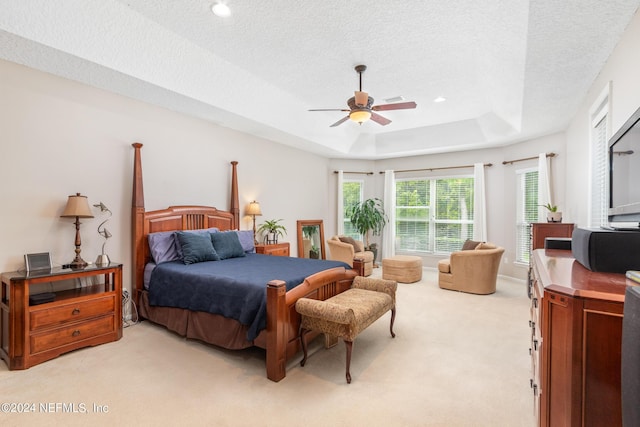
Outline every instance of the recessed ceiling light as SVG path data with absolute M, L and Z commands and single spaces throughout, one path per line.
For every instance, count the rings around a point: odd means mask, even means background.
M 212 5 L 211 9 L 213 13 L 217 16 L 222 17 L 226 17 L 230 16 L 231 12 L 228 6 L 224 3 L 220 2 L 216 2 L 216 3 Z
M 439 103 L 442 102 L 446 101 L 446 98 L 445 98 L 441 96 L 440 96 L 436 98 L 435 98 L 433 102 Z

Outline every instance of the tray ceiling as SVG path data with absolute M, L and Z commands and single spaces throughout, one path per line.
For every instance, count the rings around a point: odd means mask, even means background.
M 226 0 L 233 14 L 224 19 L 211 14 L 212 1 L 100 0 L 4 0 L 0 17 L 0 58 L 72 79 L 328 157 L 376 159 L 505 145 L 564 130 L 637 9 L 640 0 L 522 1 L 491 0 L 446 2 L 434 1 L 325 0 L 321 2 Z M 380 104 L 399 95 L 418 104 L 417 109 L 380 112 L 393 122 L 387 126 L 347 121 L 335 129 L 328 127 L 346 114 L 341 112 L 308 112 L 312 108 L 346 108 L 346 101 L 358 87 L 358 77 L 353 68 L 359 64 L 367 64 L 362 88 Z M 446 98 L 445 102 L 433 102 L 438 97 Z

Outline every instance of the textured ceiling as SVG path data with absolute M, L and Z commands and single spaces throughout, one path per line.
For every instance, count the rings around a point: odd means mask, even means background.
M 271 140 L 330 157 L 383 158 L 504 145 L 564 130 L 638 7 L 640 0 L 500 0 L 420 1 L 340 0 L 308 1 L 282 0 L 226 0 L 233 14 L 225 20 L 210 13 L 213 1 L 193 0 L 28 0 L 2 0 L 0 19 L 0 57 L 18 63 L 198 117 Z M 361 125 L 348 121 L 335 128 L 328 127 L 346 114 L 341 112 L 308 112 L 312 108 L 346 108 L 346 101 L 359 87 L 354 65 L 367 64 L 362 87 L 380 104 L 397 95 L 418 103 L 417 109 L 380 112 L 393 122 L 385 127 L 371 121 Z M 448 99 L 443 103 L 432 102 L 438 95 Z

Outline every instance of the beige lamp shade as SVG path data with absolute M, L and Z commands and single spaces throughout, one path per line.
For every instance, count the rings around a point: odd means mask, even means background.
M 248 205 L 246 212 L 247 215 L 260 216 L 262 215 L 260 205 L 258 202 L 254 201 Z
M 67 204 L 64 211 L 61 215 L 61 217 L 71 217 L 90 218 L 94 217 L 90 209 L 88 202 L 87 196 L 83 196 L 79 193 L 75 193 L 77 194 L 68 196 Z

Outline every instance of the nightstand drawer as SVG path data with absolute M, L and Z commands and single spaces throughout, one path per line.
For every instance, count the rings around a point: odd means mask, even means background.
M 103 334 L 115 331 L 114 315 L 111 315 L 94 320 L 68 326 L 63 328 L 55 329 L 50 332 L 35 334 L 30 337 L 30 353 L 33 354 L 87 339 L 93 338 Z
M 30 330 L 35 330 L 64 324 L 65 323 L 78 321 L 114 312 L 115 306 L 115 299 L 113 295 L 100 298 L 79 302 L 71 303 L 46 309 L 32 309 L 30 313 Z
M 285 247 L 286 248 L 275 248 L 264 251 L 266 255 L 279 256 L 285 256 L 285 257 L 289 255 L 289 249 Z
M 283 256 L 288 257 L 290 254 L 290 245 L 287 241 L 283 243 L 267 244 L 259 244 L 255 246 L 256 253 L 267 255 L 276 256 Z

